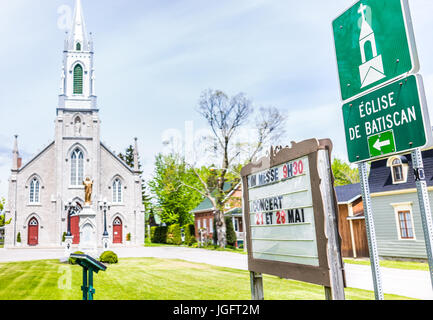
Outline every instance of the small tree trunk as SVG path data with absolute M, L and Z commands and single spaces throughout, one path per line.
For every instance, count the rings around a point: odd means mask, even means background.
M 221 248 L 225 248 L 226 244 L 227 244 L 226 237 L 226 228 L 224 216 L 224 212 L 218 209 L 215 213 L 216 225 L 217 231 L 216 229 L 217 235 L 218 244 Z

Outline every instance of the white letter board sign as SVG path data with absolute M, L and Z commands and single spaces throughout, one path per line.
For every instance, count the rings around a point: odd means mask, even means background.
M 319 150 L 328 150 L 329 159 L 332 146 L 331 140 L 322 140 L 312 139 L 298 143 L 293 143 L 292 148 L 284 148 L 276 151 L 271 148 L 271 154 L 255 163 L 250 163 L 242 169 L 243 191 L 243 202 L 246 226 L 248 251 L 249 270 L 255 272 L 275 275 L 281 277 L 318 284 L 330 287 L 330 280 L 327 251 L 328 239 L 325 230 L 325 216 L 326 209 L 325 198 L 322 194 L 321 177 L 318 168 L 318 160 Z M 332 188 L 331 206 L 337 211 L 337 206 L 334 189 Z

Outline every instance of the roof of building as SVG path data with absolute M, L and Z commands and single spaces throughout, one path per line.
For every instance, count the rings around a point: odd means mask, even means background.
M 369 178 L 370 192 L 373 193 L 384 192 L 416 188 L 416 184 L 414 179 L 411 153 L 403 155 L 406 157 L 409 168 L 407 182 L 399 184 L 393 184 L 391 169 L 387 164 L 388 159 L 372 162 L 371 165 Z M 422 152 L 423 161 L 427 186 L 433 186 L 433 148 Z
M 203 199 L 203 200 L 193 211 L 192 209 L 192 213 L 204 212 L 207 211 L 214 210 L 214 207 L 209 199 L 207 197 Z M 231 185 L 228 181 L 224 185 L 224 191 L 226 191 L 230 189 Z M 236 190 L 240 185 L 239 183 L 238 186 L 233 190 Z M 231 193 L 226 197 L 230 197 L 232 193 Z M 215 190 L 214 194 L 216 192 Z
M 358 199 L 361 195 L 361 188 L 360 183 L 356 183 L 358 184 L 355 184 L 340 186 L 335 187 L 337 198 L 339 204 L 347 203 L 351 203 Z

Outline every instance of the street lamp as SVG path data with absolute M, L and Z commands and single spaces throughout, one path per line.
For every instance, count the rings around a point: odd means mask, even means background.
M 70 199 L 65 206 L 65 210 L 67 211 L 67 232 L 66 236 L 70 237 L 71 235 L 71 220 L 70 222 L 71 216 L 71 211 L 73 210 L 74 206 L 73 207 L 72 202 Z
M 71 231 L 71 218 L 72 212 L 76 213 L 78 211 L 82 208 L 80 204 L 78 202 L 74 205 L 72 200 L 69 200 L 65 206 L 65 210 L 68 212 L 67 217 L 67 232 L 66 236 L 70 237 L 72 236 Z
M 110 209 L 110 202 L 109 204 L 105 198 L 104 199 L 104 200 L 100 202 L 100 207 L 102 211 L 103 209 L 104 215 L 104 229 L 103 236 L 106 237 L 109 235 L 107 230 L 107 226 L 106 211 Z

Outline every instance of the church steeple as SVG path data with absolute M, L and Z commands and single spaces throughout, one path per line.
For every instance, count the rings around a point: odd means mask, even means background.
M 70 34 L 69 42 L 68 40 L 69 45 L 68 49 L 74 51 L 89 51 L 90 45 L 89 47 L 88 37 L 86 29 L 84 16 L 82 7 L 81 0 L 76 0 L 76 4 L 74 14 L 72 28 Z
M 59 109 L 96 109 L 96 99 L 94 82 L 95 78 L 93 64 L 93 41 L 91 37 L 87 32 L 86 27 L 81 0 L 76 0 L 73 20 L 71 29 L 67 36 L 65 43 L 64 58 L 62 70 L 61 85 L 61 91 L 59 99 Z
M 14 138 L 14 145 L 12 153 L 13 151 L 13 156 L 12 171 L 17 171 L 21 166 L 21 158 L 19 157 L 18 144 L 18 135 L 15 135 Z

